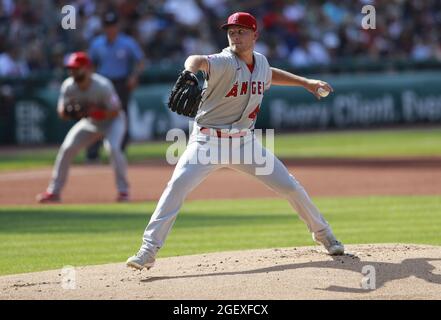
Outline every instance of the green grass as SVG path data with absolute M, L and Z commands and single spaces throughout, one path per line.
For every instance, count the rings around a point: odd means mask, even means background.
M 57 147 L 50 147 L 52 148 L 37 149 L 33 148 L 28 150 L 17 150 L 16 152 L 10 151 L 1 155 L 1 148 L 0 150 L 0 172 L 12 170 L 32 169 L 50 166 L 54 163 L 58 149 Z M 150 143 L 136 144 L 129 145 L 128 156 L 129 163 L 134 163 L 141 162 L 148 159 L 165 159 L 165 153 L 170 143 L 154 142 L 148 142 Z M 85 152 L 81 151 L 74 159 L 74 163 L 79 164 L 84 163 L 85 159 Z M 107 152 L 101 152 L 101 158 L 103 162 L 108 162 L 109 158 Z
M 386 130 L 364 131 L 321 133 L 294 135 L 290 134 L 277 136 L 275 143 L 275 153 L 281 157 L 325 157 L 334 158 L 353 157 L 358 158 L 367 157 L 371 158 L 384 157 L 407 156 L 441 156 L 441 129 L 413 129 L 411 130 Z
M 58 149 L 54 147 L 53 148 L 35 149 L 24 150 L 10 151 L 2 153 L 0 149 L 0 172 L 4 171 L 3 172 L 11 170 L 33 169 L 50 166 L 54 163 Z M 80 153 L 76 158 L 74 162 L 76 163 L 80 163 L 84 162 L 84 154 Z
M 350 131 L 338 132 L 284 134 L 275 136 L 275 153 L 281 157 L 304 157 L 327 158 L 362 157 L 368 157 L 372 158 L 381 157 L 408 156 L 441 156 L 441 129 L 409 129 L 401 130 Z M 0 157 L 0 171 L 43 167 L 52 165 L 58 148 L 54 148 L 41 150 L 37 149 L 3 153 Z M 149 142 L 140 144 L 131 144 L 128 150 L 128 159 L 130 163 L 134 163 L 149 159 L 165 159 L 165 153 L 171 142 Z M 76 163 L 84 163 L 84 151 L 75 159 Z M 107 161 L 107 156 L 103 152 L 102 159 Z
M 61 268 L 66 265 L 79 266 L 123 261 L 138 249 L 145 226 L 156 204 L 150 203 L 106 205 L 56 205 L 52 206 L 0 207 L 0 275 L 11 274 Z M 213 200 L 186 202 L 164 247 L 160 252 L 160 257 L 232 250 L 314 245 L 305 226 L 293 212 L 287 202 L 281 199 L 255 199 L 222 201 Z M 315 200 L 338 236 L 345 243 L 374 243 L 397 242 L 441 245 L 441 196 L 388 197 L 320 198 Z

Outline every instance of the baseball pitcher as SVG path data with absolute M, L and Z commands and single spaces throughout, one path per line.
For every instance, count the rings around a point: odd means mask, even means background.
M 127 176 L 127 165 L 125 156 L 120 148 L 126 127 L 125 114 L 121 107 L 120 101 L 111 82 L 106 78 L 92 72 L 90 59 L 85 52 L 75 52 L 69 56 L 66 65 L 71 76 L 65 80 L 62 85 L 57 107 L 57 111 L 61 119 L 72 119 L 79 120 L 70 130 L 64 140 L 57 155 L 51 181 L 47 189 L 44 193 L 37 195 L 37 201 L 41 203 L 60 202 L 60 195 L 67 178 L 71 161 L 80 150 L 90 145 L 99 139 L 104 138 L 106 148 L 109 153 L 114 170 L 118 193 L 116 201 L 129 201 L 129 194 Z
M 212 172 L 223 167 L 228 167 L 255 177 L 280 195 L 286 198 L 306 224 L 314 240 L 323 245 L 331 255 L 340 255 L 344 253 L 344 247 L 335 237 L 328 223 L 313 203 L 302 186 L 275 155 L 263 147 L 253 132 L 256 119 L 265 92 L 271 85 L 302 86 L 320 99 L 319 88 L 327 92 L 332 92 L 331 86 L 326 82 L 304 78 L 270 66 L 265 56 L 253 51 L 258 35 L 256 19 L 249 13 L 238 12 L 230 16 L 222 28 L 226 30 L 229 46 L 220 53 L 206 56 L 197 55 L 188 57 L 185 63 L 185 69 L 179 77 L 170 95 L 169 108 L 173 111 L 191 117 L 195 116 L 194 126 L 186 149 L 176 165 L 173 175 L 167 185 L 145 230 L 141 247 L 137 254 L 127 259 L 127 266 L 139 269 L 153 267 L 158 250 L 162 247 L 186 196 Z M 216 161 L 200 162 L 200 155 L 208 153 L 215 154 L 214 158 L 224 154 L 242 154 L 246 157 L 250 154 L 249 150 L 253 150 L 252 155 L 261 154 L 272 160 L 274 164 L 271 172 L 257 175 L 259 164 L 253 155 L 250 161 L 232 161 L 228 163 Z M 199 89 L 198 80 L 195 75 L 199 71 L 203 72 L 205 80 L 203 89 Z

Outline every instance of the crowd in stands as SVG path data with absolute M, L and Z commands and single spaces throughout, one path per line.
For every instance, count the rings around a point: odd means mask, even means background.
M 0 0 L 0 76 L 26 76 L 32 72 L 54 70 L 62 67 L 65 56 L 72 51 L 87 50 L 92 39 L 102 32 L 101 18 L 106 11 L 115 10 L 119 13 L 122 30 L 136 39 L 145 53 L 146 66 L 183 62 L 189 54 L 207 54 L 217 52 L 227 46 L 226 34 L 219 27 L 233 11 L 248 11 L 258 18 L 260 35 L 256 50 L 265 54 L 270 61 L 283 61 L 295 67 L 322 65 L 328 65 L 345 58 L 380 60 L 386 58 L 408 59 L 412 61 L 422 61 L 430 59 L 441 60 L 441 1 L 437 0 L 202 0 L 115 0 L 108 1 L 89 0 Z M 76 30 L 68 30 L 61 28 L 62 9 L 67 4 L 76 8 Z M 360 26 L 364 16 L 361 10 L 364 5 L 373 5 L 376 13 L 376 29 L 365 30 Z

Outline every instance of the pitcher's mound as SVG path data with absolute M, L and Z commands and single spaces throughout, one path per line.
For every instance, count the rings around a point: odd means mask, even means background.
M 378 244 L 374 245 L 346 245 L 348 255 L 333 258 L 325 253 L 321 247 L 307 247 L 238 251 L 158 259 L 155 267 L 148 271 L 134 271 L 125 267 L 124 263 L 84 267 L 27 274 L 0 277 L 0 299 L 268 299 L 441 299 L 441 247 L 432 246 L 395 244 Z

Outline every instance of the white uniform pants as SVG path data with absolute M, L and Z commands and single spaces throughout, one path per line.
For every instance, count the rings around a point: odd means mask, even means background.
M 171 177 L 144 232 L 141 250 L 147 251 L 152 257 L 156 256 L 157 252 L 163 245 L 168 234 L 187 195 L 205 179 L 212 172 L 223 167 L 228 167 L 248 174 L 258 179 L 277 193 L 288 200 L 292 207 L 296 210 L 300 217 L 306 224 L 310 232 L 316 232 L 330 227 L 326 221 L 312 202 L 305 190 L 289 172 L 282 162 L 271 152 L 263 147 L 259 141 L 252 133 L 240 138 L 219 138 L 201 133 L 198 129 L 192 135 L 185 151 L 179 160 Z M 256 174 L 256 169 L 262 167 L 254 156 L 250 164 L 243 161 L 239 164 L 229 163 L 201 163 L 200 158 L 208 153 L 218 150 L 218 155 L 232 154 L 232 151 L 249 152 L 251 145 L 254 149 L 254 154 L 260 154 L 269 161 L 273 161 L 274 166 L 268 174 Z
M 127 193 L 129 187 L 127 177 L 127 164 L 125 156 L 121 149 L 121 145 L 125 130 L 125 115 L 122 111 L 109 125 L 104 128 L 100 128 L 95 125 L 88 119 L 84 118 L 79 121 L 70 129 L 63 142 L 58 152 L 52 174 L 52 178 L 47 191 L 51 193 L 60 194 L 66 182 L 70 165 L 73 159 L 80 150 L 90 145 L 99 139 L 104 137 L 104 146 L 109 153 L 112 165 L 114 169 L 116 186 L 119 192 Z

